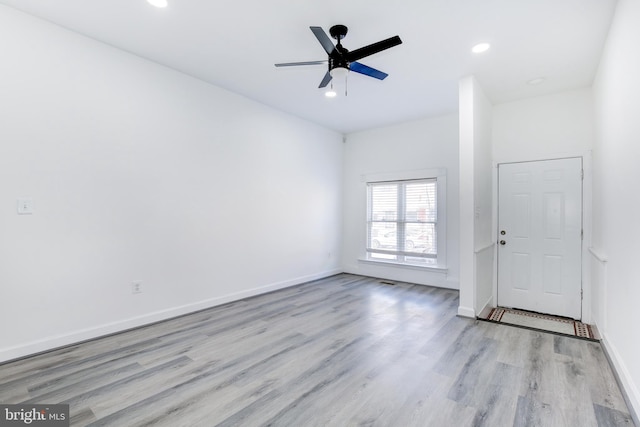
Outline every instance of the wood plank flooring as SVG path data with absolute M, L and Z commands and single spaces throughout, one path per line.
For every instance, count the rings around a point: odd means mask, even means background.
M 458 291 L 401 283 L 388 285 L 371 278 L 342 274 L 59 350 L 0 366 L 0 403 L 70 403 L 72 425 L 85 426 L 419 426 L 630 426 L 634 425 L 599 343 L 457 317 Z

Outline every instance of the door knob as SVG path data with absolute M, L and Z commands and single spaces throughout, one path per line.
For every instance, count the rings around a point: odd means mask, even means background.
M 500 240 L 500 245 L 505 245 L 506 243 L 506 241 L 504 240 Z

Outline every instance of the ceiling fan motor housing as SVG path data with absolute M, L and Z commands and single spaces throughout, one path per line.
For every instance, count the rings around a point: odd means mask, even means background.
M 350 62 L 349 62 L 346 57 L 343 53 L 339 53 L 337 48 L 329 57 L 328 63 L 328 67 L 329 71 L 333 70 L 335 68 L 344 68 L 349 69 Z M 344 53 L 348 52 L 345 48 Z

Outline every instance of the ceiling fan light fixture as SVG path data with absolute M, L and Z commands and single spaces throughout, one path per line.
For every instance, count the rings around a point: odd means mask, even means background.
M 335 67 L 330 71 L 330 75 L 331 75 L 333 79 L 345 79 L 349 72 L 349 69 L 344 67 Z
M 473 51 L 471 52 L 478 54 L 478 53 L 482 53 L 488 51 L 490 48 L 491 47 L 489 43 L 483 42 L 484 43 L 479 43 L 473 46 L 471 50 Z
M 148 3 L 156 7 L 160 8 L 164 8 L 168 6 L 168 1 L 166 0 L 147 0 Z

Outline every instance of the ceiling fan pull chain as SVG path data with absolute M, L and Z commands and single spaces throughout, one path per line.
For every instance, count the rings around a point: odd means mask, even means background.
M 345 97 L 347 97 L 348 91 L 348 72 L 345 76 Z

